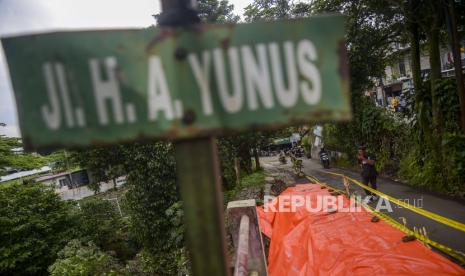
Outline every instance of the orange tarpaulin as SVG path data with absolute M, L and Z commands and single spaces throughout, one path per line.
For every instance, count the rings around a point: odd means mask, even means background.
M 465 270 L 456 264 L 426 247 L 419 241 L 402 242 L 402 239 L 406 234 L 392 227 L 383 221 L 371 222 L 373 216 L 362 207 L 359 212 L 346 212 L 330 210 L 330 206 L 318 211 L 311 210 L 300 201 L 294 212 L 278 210 L 278 206 L 289 208 L 290 196 L 296 196 L 305 197 L 311 201 L 311 206 L 316 207 L 317 197 L 322 196 L 339 198 L 345 207 L 349 207 L 349 200 L 343 195 L 331 196 L 327 189 L 323 189 L 317 184 L 301 184 L 287 189 L 273 202 L 267 203 L 271 210 L 265 211 L 263 207 L 257 207 L 260 226 L 263 233 L 271 238 L 268 260 L 269 275 L 273 276 L 290 275 L 420 275 L 465 275 Z

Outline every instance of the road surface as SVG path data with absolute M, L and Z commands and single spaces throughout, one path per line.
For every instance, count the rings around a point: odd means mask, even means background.
M 397 199 L 401 199 L 405 202 L 415 206 L 454 220 L 465 223 L 465 203 L 460 201 L 426 191 L 421 190 L 386 178 L 378 177 L 378 190 Z M 435 241 L 461 252 L 465 252 L 465 232 L 458 230 L 425 217 L 394 204 L 391 204 L 393 212 L 388 214 L 393 218 L 402 223 L 401 216 L 407 220 L 407 227 L 413 229 L 414 226 L 418 228 L 425 227 L 427 231 L 429 238 Z M 344 190 L 344 188 L 341 177 L 326 174 L 319 161 L 304 158 L 303 163 L 303 172 L 307 175 L 313 176 L 317 178 L 322 182 L 339 189 Z M 290 167 L 290 164 L 283 165 L 279 164 L 277 157 L 265 157 L 262 162 L 267 166 L 282 167 Z M 344 174 L 360 181 L 361 178 L 359 173 L 337 168 L 331 168 L 326 171 L 331 171 Z M 351 190 L 356 190 L 358 194 L 364 195 L 363 189 L 352 183 Z

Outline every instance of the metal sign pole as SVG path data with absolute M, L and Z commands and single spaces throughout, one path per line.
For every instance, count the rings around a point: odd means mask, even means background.
M 192 269 L 193 275 L 229 275 L 227 260 L 223 214 L 218 155 L 214 138 L 199 138 L 201 139 L 188 140 L 175 143 L 175 152 L 177 167 L 177 180 L 180 187 L 184 208 L 184 215 L 186 226 L 186 237 L 192 265 Z
M 180 187 L 181 195 L 183 201 L 187 243 L 191 262 L 193 275 L 201 276 L 206 275 L 230 275 L 227 264 L 227 256 L 223 215 L 220 172 L 216 145 L 214 137 L 180 141 L 174 143 L 177 168 L 177 182 Z M 188 0 L 162 0 L 162 12 L 158 19 L 159 25 L 168 27 L 179 26 L 186 26 L 200 22 L 194 7 L 194 1 Z
M 309 117 L 318 120 L 344 121 L 351 118 L 348 74 L 344 38 L 345 17 L 337 15 L 264 23 L 215 25 L 201 24 L 192 0 L 161 0 L 163 12 L 157 17 L 160 27 L 139 30 L 59 32 L 3 38 L 1 42 L 5 52 L 16 97 L 23 141 L 27 149 L 39 149 L 96 145 L 151 138 L 174 140 L 180 190 L 184 202 L 188 244 L 194 275 L 228 275 L 220 175 L 217 151 L 214 136 L 230 134 L 251 129 L 272 129 L 307 122 Z M 286 79 L 291 83 L 288 93 L 282 85 Z

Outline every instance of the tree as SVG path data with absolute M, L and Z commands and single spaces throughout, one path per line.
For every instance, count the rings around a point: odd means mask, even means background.
M 60 276 L 65 275 L 70 276 L 93 275 L 122 275 L 122 269 L 115 259 L 113 257 L 102 251 L 92 242 L 83 243 L 79 240 L 75 239 L 72 240 L 59 252 L 57 260 L 50 266 L 48 270 L 52 276 Z
M 38 184 L 32 185 L 15 185 L 0 188 L 0 275 L 45 275 L 48 266 L 54 262 L 58 253 L 68 241 L 78 236 L 77 226 L 74 217 L 69 210 L 73 208 L 71 203 L 60 200 L 57 194 Z
M 288 18 L 291 5 L 289 0 L 254 0 L 252 4 L 248 5 L 245 9 L 244 14 L 246 22 L 251 22 L 259 20 L 274 20 Z
M 125 195 L 125 203 L 129 216 L 131 234 L 142 246 L 146 258 L 152 258 L 151 263 L 157 265 L 152 269 L 160 274 L 176 274 L 178 268 L 176 260 L 177 255 L 173 253 L 182 249 L 184 243 L 173 243 L 170 238 L 173 232 L 178 231 L 180 226 L 172 224 L 166 211 L 180 200 L 176 183 L 176 170 L 172 144 L 165 142 L 153 142 L 143 144 L 137 143 L 92 149 L 78 157 L 84 167 L 89 166 L 94 168 L 104 175 L 110 167 L 118 167 L 127 174 L 126 178 L 128 191 Z M 99 219 L 89 224 L 91 230 L 93 224 L 103 224 L 99 226 L 95 226 L 97 231 L 105 231 L 110 229 L 104 225 L 110 226 L 111 220 L 102 223 Z M 103 248 L 107 241 L 96 240 Z M 93 206 L 88 209 L 90 213 Z M 79 152 L 74 154 L 79 156 Z M 104 212 L 100 214 L 104 216 Z
M 374 150 L 379 160 L 378 165 L 382 166 L 392 162 L 394 152 L 399 150 L 392 146 L 394 140 L 398 137 L 397 128 L 399 124 L 382 110 L 374 107 L 372 103 L 365 99 L 364 92 L 375 85 L 375 80 L 382 79 L 386 65 L 390 62 L 393 44 L 400 41 L 400 36 L 402 29 L 402 19 L 399 8 L 388 1 L 378 0 L 374 1 L 362 0 L 331 0 L 327 1 L 317 0 L 309 7 L 304 7 L 312 13 L 321 13 L 330 12 L 343 14 L 347 16 L 346 30 L 347 28 L 346 45 L 348 54 L 350 74 L 350 87 L 353 116 L 352 122 L 346 123 L 339 123 L 326 127 L 331 132 L 325 131 L 325 144 L 342 150 L 352 157 L 359 145 L 365 145 Z M 298 16 L 302 16 L 302 9 L 295 10 Z M 330 144 L 331 140 L 337 144 Z M 328 139 L 328 134 L 332 136 Z
M 438 51 L 444 29 L 441 5 L 444 1 L 423 0 L 393 1 L 377 0 L 373 1 L 361 0 L 352 1 L 344 0 L 318 0 L 309 5 L 296 10 L 296 15 L 301 16 L 305 8 L 315 12 L 327 11 L 344 13 L 347 17 L 347 46 L 351 76 L 351 91 L 353 110 L 353 119 L 350 123 L 330 125 L 325 129 L 325 142 L 330 142 L 351 156 L 359 144 L 367 145 L 378 157 L 378 165 L 383 171 L 398 174 L 413 185 L 419 185 L 438 191 L 456 194 L 463 190 L 464 177 L 458 177 L 463 171 L 465 156 L 459 157 L 464 151 L 459 147 L 465 143 L 465 138 L 460 132 L 457 93 L 451 93 L 455 88 L 451 81 L 442 79 Z M 374 85 L 374 80 L 383 78 L 385 66 L 395 59 L 398 52 L 391 47 L 397 42 L 408 43 L 412 62 L 412 73 L 415 89 L 412 101 L 413 111 L 403 117 L 387 112 L 381 108 L 377 108 L 364 97 L 363 93 Z M 420 52 L 426 48 L 430 56 L 431 74 L 427 81 L 422 79 L 420 64 Z
M 126 161 L 123 153 L 126 147 L 121 145 L 109 146 L 111 147 L 95 148 L 72 152 L 70 155 L 71 162 L 78 164 L 81 167 L 85 167 L 90 172 L 93 183 L 92 188 L 96 191 L 100 190 L 98 183 L 103 182 L 113 181 L 115 188 L 116 186 L 116 178 L 117 178 L 125 174 L 125 171 L 123 165 Z
M 116 257 L 123 262 L 131 259 L 136 255 L 140 248 L 129 232 L 129 224 L 127 220 L 122 218 L 120 214 L 109 201 L 100 199 L 88 199 L 80 202 L 79 221 L 80 239 L 83 241 L 91 241 L 104 251 L 109 252 L 114 252 Z
M 198 7 L 199 17 L 206 23 L 236 23 L 241 18 L 233 13 L 234 6 L 226 0 L 198 0 Z
M 29 154 L 15 154 L 12 150 L 16 148 L 21 148 L 22 144 L 21 139 L 16 137 L 7 137 L 3 135 L 0 135 L 0 168 L 4 168 L 9 167 L 18 170 L 27 170 L 37 168 L 46 165 L 46 159 L 39 155 Z
M 124 165 L 128 173 L 127 182 L 130 190 L 127 194 L 127 204 L 131 222 L 131 231 L 143 246 L 145 251 L 149 252 L 159 266 L 155 268 L 159 274 L 176 274 L 176 261 L 174 253 L 178 250 L 182 243 L 178 244 L 174 244 L 170 238 L 173 232 L 178 231 L 180 225 L 173 225 L 166 212 L 174 204 L 180 200 L 178 190 L 176 183 L 176 170 L 172 144 L 163 142 L 141 145 L 135 145 L 126 151 L 126 159 L 129 164 Z

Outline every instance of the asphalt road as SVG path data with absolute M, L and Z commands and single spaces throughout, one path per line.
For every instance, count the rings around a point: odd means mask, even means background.
M 378 177 L 378 190 L 397 199 L 401 199 L 405 202 L 415 206 L 454 220 L 465 223 L 465 202 L 412 187 L 383 177 Z M 406 209 L 391 203 L 392 211 L 388 214 L 393 218 L 402 223 L 401 217 L 405 218 L 407 222 L 407 227 L 411 229 L 414 227 L 420 228 L 425 226 L 429 238 L 435 241 L 461 252 L 465 252 L 465 232 L 456 229 L 440 223 Z M 305 174 L 316 177 L 322 182 L 339 189 L 344 190 L 343 183 L 341 177 L 335 176 L 325 173 L 319 161 L 304 158 L 303 165 L 303 170 Z M 263 158 L 263 163 L 269 166 L 289 168 L 291 164 L 280 165 L 277 156 Z M 336 168 L 331 168 L 325 171 L 331 171 L 344 174 L 354 179 L 361 180 L 360 174 L 352 171 Z M 350 189 L 364 196 L 363 190 L 356 185 L 352 184 Z
M 379 177 L 377 182 L 378 190 L 397 199 L 401 199 L 405 202 L 415 206 L 454 220 L 465 223 L 465 203 L 460 201 L 426 191 L 421 190 L 386 178 Z M 413 229 L 414 226 L 418 228 L 425 227 L 427 231 L 429 238 L 442 244 L 459 251 L 465 252 L 465 232 L 456 229 L 440 223 L 418 214 L 395 204 L 391 204 L 393 212 L 388 214 L 401 223 L 401 216 L 406 219 L 408 228 Z M 318 178 L 320 181 L 336 188 L 344 190 L 344 186 L 340 177 L 324 173 L 324 170 L 319 162 L 309 159 L 305 159 L 303 163 L 304 165 L 304 173 Z M 361 178 L 359 173 L 337 168 L 330 168 L 328 171 L 338 172 L 360 181 Z M 364 195 L 363 190 L 356 185 L 351 185 L 351 190 L 356 190 L 359 194 Z

